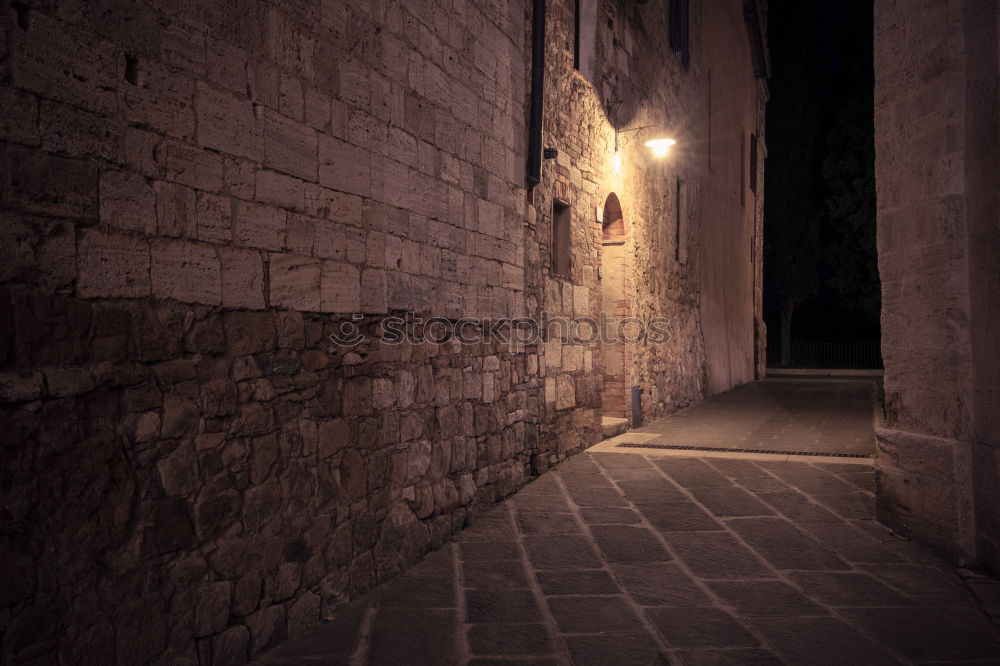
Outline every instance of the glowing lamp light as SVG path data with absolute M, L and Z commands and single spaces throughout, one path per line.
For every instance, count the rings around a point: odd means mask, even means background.
M 675 139 L 665 138 L 657 138 L 645 142 L 645 146 L 649 147 L 652 151 L 654 157 L 658 158 L 662 158 L 668 155 L 670 147 L 676 143 Z
M 613 166 L 615 174 L 620 173 L 622 162 L 619 152 L 619 145 L 628 145 L 634 141 L 641 141 L 651 129 L 659 127 L 655 125 L 646 125 L 638 127 L 622 129 L 615 129 L 614 144 Z M 663 158 L 669 154 L 669 148 L 677 143 L 674 139 L 661 136 L 644 142 L 645 146 L 651 149 L 654 157 Z M 637 134 L 629 136 L 622 136 L 633 132 Z

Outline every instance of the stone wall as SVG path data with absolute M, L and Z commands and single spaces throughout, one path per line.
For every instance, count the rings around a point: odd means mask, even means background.
M 995 334 L 1000 323 L 1000 298 L 995 287 L 999 279 L 1000 218 L 997 201 L 998 135 L 997 34 L 1000 4 L 994 0 L 957 0 L 903 4 L 886 0 L 875 3 L 876 136 L 879 268 L 883 286 L 882 347 L 885 366 L 886 420 L 878 430 L 880 479 L 879 511 L 881 520 L 937 547 L 959 561 L 981 563 L 1000 571 L 998 497 L 1000 493 L 1000 464 L 996 401 L 1000 365 Z
M 598 68 L 595 82 L 573 69 L 573 2 L 550 2 L 544 146 L 558 149 L 558 158 L 544 162 L 542 184 L 534 191 L 528 219 L 537 227 L 528 242 L 529 307 L 564 316 L 600 317 L 603 279 L 597 273 L 610 270 L 602 237 L 603 208 L 610 193 L 616 194 L 624 213 L 624 281 L 631 316 L 647 321 L 655 317 L 665 320 L 669 338 L 663 345 L 641 342 L 625 345 L 624 415 L 631 417 L 631 387 L 642 390 L 642 411 L 647 420 L 673 412 L 700 399 L 707 391 L 718 392 L 755 377 L 753 328 L 760 309 L 753 292 L 759 287 L 760 257 L 751 248 L 762 221 L 763 109 L 767 86 L 754 78 L 741 3 L 691 3 L 691 63 L 685 69 L 667 41 L 667 3 L 600 3 L 594 29 Z M 601 395 L 591 389 L 605 363 L 602 344 L 576 345 L 553 339 L 543 348 L 547 410 L 560 399 L 559 387 L 574 381 L 577 408 L 570 418 L 591 422 L 601 418 Z M 556 198 L 573 206 L 573 261 L 569 279 L 552 275 L 546 244 L 551 236 L 552 203 Z M 748 150 L 740 145 L 754 130 L 760 132 L 759 198 L 749 188 Z M 653 158 L 643 141 L 661 133 L 679 141 L 665 160 Z M 656 125 L 637 140 L 635 133 L 619 133 L 619 170 L 615 168 L 615 130 Z M 684 200 L 678 215 L 677 180 L 684 182 Z M 711 84 L 719 97 L 710 111 L 707 101 Z M 706 299 L 711 300 L 714 320 L 706 321 Z
M 0 47 L 3 239 L 0 243 L 0 495 L 0 634 L 8 663 L 233 664 L 252 658 L 404 568 L 466 524 L 477 511 L 600 437 L 602 362 L 601 344 L 569 344 L 557 334 L 539 344 L 381 342 L 389 317 L 588 317 L 600 312 L 601 204 L 612 190 L 622 199 L 627 236 L 625 286 L 633 315 L 668 317 L 670 337 L 665 345 L 634 344 L 626 355 L 630 384 L 641 387 L 647 419 L 693 403 L 705 392 L 705 352 L 699 306 L 703 227 L 717 215 L 731 215 L 735 199 L 707 203 L 701 194 L 714 177 L 699 166 L 705 54 L 714 42 L 747 42 L 738 21 L 730 21 L 709 41 L 704 16 L 694 11 L 692 70 L 683 72 L 667 46 L 665 3 L 599 2 L 596 87 L 573 71 L 568 50 L 572 1 L 549 0 L 545 144 L 560 148 L 531 197 L 524 187 L 530 2 L 286 2 L 270 0 L 102 2 L 33 1 L 4 6 Z M 641 146 L 627 146 L 621 173 L 612 172 L 613 129 L 604 110 L 612 98 L 619 127 L 661 122 L 681 143 L 671 159 L 654 163 Z M 549 277 L 552 197 L 573 204 L 573 262 L 570 280 Z M 676 177 L 686 181 L 688 207 L 677 251 Z M 757 108 L 749 62 L 733 74 L 750 108 Z M 352 347 L 333 341 L 356 333 L 363 340 Z M 726 278 L 742 284 L 751 266 Z
M 524 3 L 159 3 L 38 3 L 4 9 L 4 153 L 2 293 L 4 563 L 0 628 L 10 661 L 113 663 L 232 663 L 255 655 L 403 567 L 461 527 L 475 501 L 492 502 L 523 483 L 532 457 L 551 453 L 537 444 L 538 375 L 534 352 L 480 346 L 388 345 L 335 346 L 328 338 L 344 314 L 361 312 L 368 334 L 390 310 L 447 316 L 516 315 L 523 308 Z

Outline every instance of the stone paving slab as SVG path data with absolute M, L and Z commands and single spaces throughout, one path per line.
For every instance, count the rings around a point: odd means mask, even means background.
M 267 654 L 260 664 L 539 666 L 771 665 L 1000 664 L 1000 583 L 981 574 L 947 567 L 921 548 L 894 535 L 874 521 L 874 472 L 871 460 L 723 452 L 704 453 L 615 447 L 617 441 L 682 441 L 794 450 L 871 451 L 871 384 L 865 381 L 779 381 L 743 386 L 649 426 L 606 441 L 569 460 L 481 516 L 450 543 L 405 573 L 338 612 L 333 620 Z
M 666 418 L 616 437 L 609 441 L 697 447 L 717 447 L 729 449 L 847 453 L 869 455 L 875 452 L 873 429 L 874 390 L 872 381 L 863 379 L 782 379 L 759 381 L 744 385 L 704 401 Z
M 659 457 L 649 453 L 587 453 L 572 459 L 483 516 L 440 551 L 338 614 L 334 621 L 267 654 L 260 664 L 457 664 L 650 665 L 659 664 L 837 664 L 1000 663 L 1000 639 L 957 572 L 873 522 L 873 493 L 862 489 L 872 466 L 759 460 Z M 755 508 L 749 516 L 732 515 L 735 497 Z M 972 581 L 988 595 L 997 595 L 988 578 Z M 638 481 L 622 470 L 645 472 Z

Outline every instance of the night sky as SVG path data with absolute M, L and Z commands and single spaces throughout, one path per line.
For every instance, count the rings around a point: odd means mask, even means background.
M 767 145 L 765 213 L 765 316 L 768 326 L 769 364 L 779 365 L 782 312 L 792 309 L 791 340 L 815 342 L 877 342 L 879 338 L 879 289 L 875 248 L 874 146 L 873 141 L 872 1 L 853 0 L 772 0 L 769 4 L 769 37 L 772 62 L 771 95 L 767 111 Z

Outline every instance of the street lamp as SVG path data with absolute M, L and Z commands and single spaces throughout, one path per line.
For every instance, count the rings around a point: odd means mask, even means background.
M 649 125 L 640 127 L 621 129 L 615 129 L 615 151 L 613 161 L 615 173 L 620 172 L 621 162 L 619 151 L 619 145 L 627 145 L 631 142 L 641 140 L 651 129 L 659 127 L 658 125 Z M 663 136 L 658 136 L 644 142 L 645 146 L 651 149 L 653 156 L 658 159 L 666 157 L 669 153 L 669 148 L 677 143 L 674 139 Z M 635 136 L 619 136 L 635 132 Z
M 644 145 L 652 149 L 654 157 L 661 158 L 665 157 L 669 152 L 670 147 L 676 143 L 675 139 L 667 138 L 657 138 L 646 141 Z

